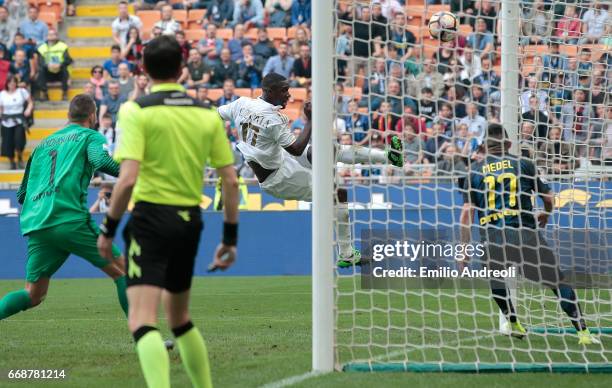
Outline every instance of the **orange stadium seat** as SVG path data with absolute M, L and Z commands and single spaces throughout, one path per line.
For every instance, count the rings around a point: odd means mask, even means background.
M 306 88 L 290 88 L 289 91 L 293 100 L 296 101 L 305 101 L 307 97 L 307 93 Z
M 236 88 L 235 90 L 235 94 L 242 97 L 251 97 L 252 92 L 250 88 Z
M 294 27 L 291 27 L 286 30 L 287 34 L 287 39 L 294 39 L 296 35 L 297 27 L 293 26 Z
M 283 110 L 283 113 L 288 116 L 291 121 L 294 121 L 298 119 L 300 115 L 300 110 L 298 109 L 293 109 L 287 108 Z
M 351 98 L 351 99 L 359 101 L 361 99 L 362 93 L 362 89 L 358 87 L 345 87 L 344 91 L 344 95 Z
M 422 35 L 421 32 L 421 27 L 419 26 L 407 25 L 406 28 L 408 30 L 415 36 L 416 40 L 416 42 L 420 42 L 421 40 Z
M 248 39 L 252 41 L 256 41 L 258 32 L 257 28 L 252 28 L 247 31 L 246 32 L 244 36 Z
M 49 28 L 57 29 L 58 19 L 57 15 L 53 12 L 40 12 L 39 15 L 39 19 L 47 24 Z
M 38 0 L 37 5 L 40 12 L 54 12 L 59 21 L 61 22 L 64 8 L 64 0 Z
M 459 25 L 459 34 L 465 36 L 467 36 L 473 32 L 471 25 L 467 24 L 463 24 Z
M 420 27 L 422 26 L 422 23 L 423 15 L 408 15 L 407 20 L 407 24 L 411 26 L 415 26 Z
M 284 28 L 268 28 L 267 30 L 269 39 L 275 41 L 282 41 L 286 39 L 287 37 L 287 30 Z
M 187 19 L 187 11 L 185 10 L 173 10 L 172 14 L 174 19 L 181 24 L 182 28 L 186 29 L 188 24 Z
M 218 29 L 216 34 L 217 38 L 223 39 L 225 41 L 231 40 L 233 36 L 233 32 L 232 29 L 226 28 L 224 29 Z
M 578 53 L 578 46 L 576 45 L 567 45 L 563 44 L 565 45 L 560 45 L 559 49 L 560 53 L 565 55 L 569 57 L 575 57 Z M 585 47 L 587 46 L 583 46 L 581 47 Z
M 214 101 L 218 100 L 223 94 L 223 89 L 219 89 L 208 89 L 208 98 Z
M 206 31 L 202 29 L 188 29 L 190 30 L 185 30 L 185 36 L 188 41 L 198 42 L 202 39 L 206 37 Z
M 202 20 L 206 14 L 207 10 L 191 10 L 188 12 L 187 21 L 187 29 L 201 29 L 202 27 Z
M 288 101 L 286 107 L 286 109 L 292 109 L 301 110 L 303 103 L 303 101 Z
M 141 19 L 143 26 L 143 32 L 149 33 L 156 22 L 160 20 L 161 16 L 160 11 L 156 10 L 146 10 L 142 11 L 138 11 L 137 16 Z
M 408 5 L 406 6 L 419 6 L 424 7 L 425 5 L 425 0 L 408 0 L 406 4 Z
M 194 89 L 188 89 L 186 92 L 190 97 L 195 98 L 197 97 L 197 91 Z

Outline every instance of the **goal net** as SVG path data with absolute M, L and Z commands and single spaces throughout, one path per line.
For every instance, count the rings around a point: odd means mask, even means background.
M 473 371 L 612 371 L 612 285 L 612 234 L 612 112 L 610 97 L 612 82 L 612 18 L 607 1 L 450 1 L 378 1 L 334 0 L 334 51 L 333 142 L 337 144 L 387 149 L 394 134 L 403 141 L 404 167 L 370 163 L 335 163 L 334 186 L 348 190 L 349 220 L 355 247 L 361 250 L 362 266 L 334 266 L 334 368 L 342 370 Z M 488 239 L 486 235 L 514 214 L 524 226 L 539 222 L 538 214 L 546 208 L 542 199 L 532 194 L 533 211 L 524 202 L 525 179 L 536 173 L 553 191 L 554 210 L 536 243 L 533 256 L 525 257 L 523 238 Z M 521 157 L 512 173 L 506 162 L 492 163 L 487 154 L 494 146 L 485 129 L 491 123 L 502 123 L 511 142 L 510 153 Z M 465 198 L 482 198 L 483 208 L 476 205 L 469 243 L 496 246 L 484 256 L 457 249 L 466 242 L 461 226 Z M 447 43 L 431 38 L 427 27 L 430 16 L 441 11 L 451 12 L 457 17 L 457 38 Z M 516 275 L 509 270 L 496 278 L 505 288 L 506 314 L 492 296 L 491 278 L 478 275 L 493 262 L 518 269 Z M 552 287 L 527 275 L 521 264 L 510 265 L 518 248 L 520 259 L 536 266 L 541 277 L 547 264 L 560 270 L 563 278 Z M 414 256 L 402 250 L 407 246 L 451 246 L 450 251 L 435 250 Z M 468 173 L 478 162 L 486 188 L 479 193 Z M 584 320 L 594 340 L 590 345 L 579 344 L 580 319 Z M 516 319 L 528 332 L 522 340 L 508 335 Z M 554 254 L 554 265 L 539 250 L 546 247 Z M 474 277 L 458 281 L 466 267 Z M 333 219 L 337 231 L 343 220 Z

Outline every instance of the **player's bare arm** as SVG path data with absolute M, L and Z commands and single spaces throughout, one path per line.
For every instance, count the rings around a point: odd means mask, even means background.
M 221 179 L 223 196 L 225 204 L 224 209 L 224 218 L 225 228 L 231 228 L 237 225 L 238 221 L 239 193 L 239 186 L 236 171 L 232 164 L 221 168 L 217 168 L 217 174 Z M 225 244 L 232 241 L 222 241 L 216 249 L 215 255 L 211 266 L 211 270 L 218 269 L 224 270 L 228 268 L 234 263 L 236 256 L 236 248 L 235 244 Z
M 298 156 L 302 155 L 309 143 L 311 138 L 312 123 L 311 120 L 311 111 L 310 102 L 306 102 L 304 106 L 304 112 L 307 120 L 303 129 L 300 135 L 296 140 L 296 141 L 289 146 L 284 148 L 288 153 L 294 156 Z

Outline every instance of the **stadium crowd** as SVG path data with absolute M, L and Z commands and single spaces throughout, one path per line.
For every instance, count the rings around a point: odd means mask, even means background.
M 487 122 L 499 122 L 501 98 L 499 1 L 427 0 L 430 9 L 443 2 L 457 15 L 461 24 L 455 41 L 440 44 L 421 31 L 427 17 L 411 13 L 404 0 L 338 1 L 336 52 L 337 84 L 330 88 L 337 116 L 333 127 L 339 143 L 385 147 L 391 134 L 401 134 L 406 151 L 404 171 L 380 166 L 340 166 L 342 176 L 390 183 L 405 176 L 447 174 L 467 169 L 468 160 L 478 158 Z M 293 98 L 286 110 L 296 134 L 302 129 L 301 104 L 309 98 L 311 81 L 310 0 L 210 0 L 154 1 L 134 1 L 135 15 L 128 13 L 130 2 L 118 1 L 118 16 L 112 23 L 113 38 L 110 58 L 93 67 L 84 91 L 93 95 L 99 105 L 100 129 L 114 148 L 116 113 L 123 102 L 148 93 L 149 83 L 142 70 L 142 52 L 148 41 L 161 34 L 175 35 L 183 49 L 185 65 L 180 80 L 192 95 L 216 107 L 235 100 L 242 95 L 259 96 L 262 77 L 272 71 L 290 78 Z M 576 169 L 585 158 L 592 163 L 612 161 L 612 111 L 609 97 L 612 90 L 612 22 L 607 3 L 596 0 L 571 3 L 536 0 L 522 2 L 521 46 L 520 107 L 520 150 L 550 174 L 561 174 Z M 70 50 L 30 9 L 27 14 L 11 12 L 11 5 L 20 1 L 4 1 L 6 7 L 0 7 L 0 36 L 7 69 L 3 74 L 0 60 L 0 87 L 4 88 L 8 74 L 13 75 L 24 96 L 46 100 L 47 82 L 59 81 L 65 92 L 69 85 Z M 227 122 L 227 135 L 235 144 L 238 131 Z M 242 177 L 253 177 L 246 164 L 238 163 Z

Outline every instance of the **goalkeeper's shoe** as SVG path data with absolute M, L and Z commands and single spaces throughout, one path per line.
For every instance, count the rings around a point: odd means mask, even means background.
M 510 335 L 518 339 L 522 339 L 526 336 L 527 332 L 527 330 L 523 327 L 519 321 L 515 321 L 517 322 L 511 322 L 510 325 L 511 332 L 510 330 Z
M 404 163 L 403 156 L 403 147 L 401 139 L 395 135 L 391 139 L 390 148 L 387 152 L 387 157 L 390 163 L 394 166 L 398 167 L 402 167 Z
M 599 344 L 601 343 L 597 338 L 592 335 L 588 329 L 587 329 L 582 330 L 577 332 L 579 340 L 578 343 L 581 345 L 588 345 Z
M 342 257 L 338 260 L 337 264 L 338 268 L 348 268 L 354 266 L 360 266 L 361 264 L 361 254 L 359 250 L 355 249 L 354 248 L 352 254 L 348 257 Z

